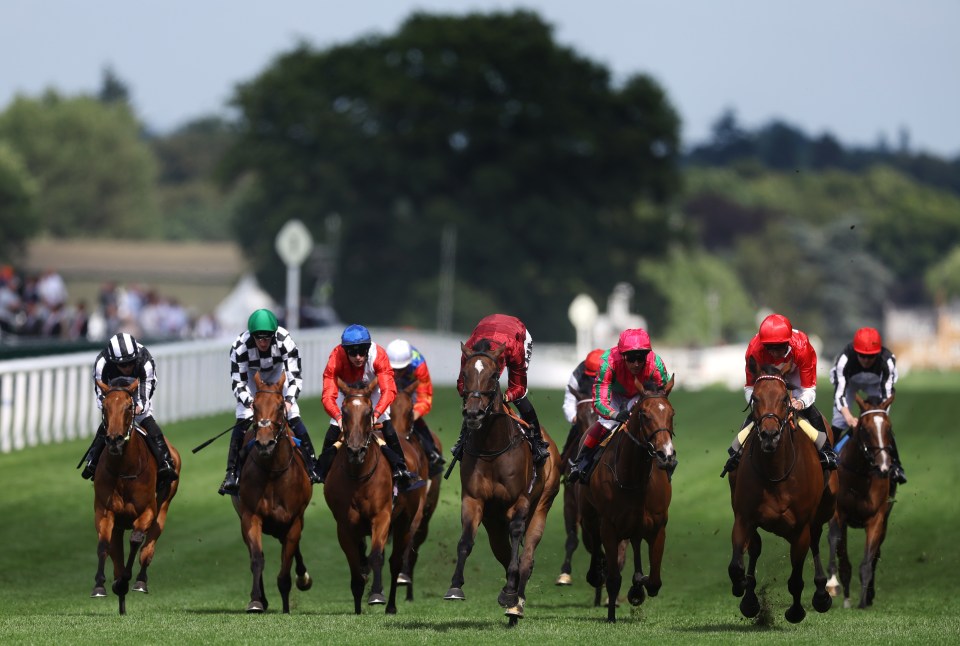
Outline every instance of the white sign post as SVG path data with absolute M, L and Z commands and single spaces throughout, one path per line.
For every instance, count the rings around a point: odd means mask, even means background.
M 578 357 L 584 357 L 593 347 L 593 329 L 598 317 L 598 307 L 591 297 L 586 294 L 578 294 L 568 307 L 568 316 L 570 321 L 576 329 L 577 337 L 576 345 Z
M 309 257 L 314 245 L 312 237 L 305 225 L 299 219 L 291 219 L 279 231 L 275 240 L 275 249 L 287 267 L 286 309 L 286 327 L 291 330 L 297 329 L 299 325 L 299 310 L 300 268 L 304 261 Z

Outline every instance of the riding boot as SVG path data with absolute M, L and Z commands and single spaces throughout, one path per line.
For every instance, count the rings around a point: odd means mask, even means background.
M 818 450 L 820 461 L 824 471 L 831 471 L 838 469 L 837 460 L 837 456 L 833 449 L 828 435 L 826 429 L 823 416 L 813 403 L 800 413 L 818 432 L 824 439 L 824 444 Z
M 413 424 L 413 429 L 421 443 L 430 465 L 429 474 L 432 477 L 442 472 L 445 461 L 439 452 L 429 429 L 423 419 L 419 418 Z
M 321 453 L 316 462 L 315 472 L 317 478 L 316 483 L 324 483 L 337 452 L 335 444 L 341 433 L 340 427 L 336 424 L 330 424 L 324 438 Z
M 313 446 L 308 432 L 301 418 L 298 417 L 288 422 L 296 437 L 299 441 L 299 448 L 304 461 L 307 474 L 312 484 L 316 484 L 322 482 L 316 471 L 316 459 Z
M 236 495 L 239 491 L 239 478 L 238 469 L 239 457 L 244 435 L 246 430 L 251 422 L 251 420 L 237 420 L 232 433 L 228 452 L 226 472 L 225 478 L 217 492 L 221 495 Z
M 828 438 L 827 438 L 824 443 L 823 447 L 818 451 L 821 464 L 825 472 L 838 469 L 837 457 Z
M 570 462 L 571 469 L 568 473 L 567 478 L 568 483 L 580 482 L 586 484 L 592 471 L 594 458 L 599 448 L 599 443 L 592 447 L 582 446 L 576 458 Z
M 898 450 L 895 438 L 891 433 L 892 454 L 893 468 L 891 472 L 891 479 L 898 484 L 907 484 L 907 479 L 904 470 L 901 464 Z
M 728 473 L 733 471 L 738 467 L 743 449 L 737 450 L 732 447 L 728 447 L 728 451 L 729 457 L 724 466 L 720 476 L 722 478 Z
M 465 423 L 462 423 L 458 438 L 455 443 L 451 448 L 451 453 L 455 461 L 462 461 L 464 449 Z
M 169 448 L 163 436 L 148 434 L 147 443 L 157 461 L 158 466 L 157 479 L 157 483 L 158 487 L 176 480 L 179 478 L 173 463 Z
M 93 480 L 99 459 L 106 442 L 105 429 L 104 425 L 101 423 L 89 448 L 84 458 L 81 463 L 85 463 L 80 476 L 85 479 Z
M 391 421 L 388 419 L 383 421 L 381 430 L 389 451 L 384 449 L 383 453 L 391 463 L 393 470 L 393 480 L 399 494 L 425 485 L 426 481 L 420 479 L 419 475 L 408 470 L 401 444 Z
M 531 445 L 534 463 L 537 467 L 543 465 L 549 456 L 549 445 L 543 440 L 542 433 L 536 412 L 532 404 L 527 397 L 523 397 L 513 402 L 519 412 L 521 417 L 527 426 L 525 433 Z

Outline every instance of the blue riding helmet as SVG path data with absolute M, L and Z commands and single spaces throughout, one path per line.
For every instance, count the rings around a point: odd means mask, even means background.
M 357 324 L 351 324 L 343 332 L 341 338 L 341 344 L 344 346 L 371 344 L 371 336 L 368 330 L 364 326 Z

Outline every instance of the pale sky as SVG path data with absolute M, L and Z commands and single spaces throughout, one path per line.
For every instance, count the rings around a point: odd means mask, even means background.
M 104 67 L 109 65 L 130 88 L 136 113 L 152 130 L 163 133 L 205 114 L 226 114 L 225 104 L 237 83 L 250 79 L 302 39 L 320 48 L 351 41 L 368 34 L 392 34 L 413 10 L 457 14 L 530 8 L 555 27 L 555 41 L 609 68 L 618 80 L 634 73 L 647 73 L 657 79 L 682 117 L 684 143 L 702 142 L 723 110 L 733 108 L 743 126 L 753 129 L 777 117 L 813 136 L 829 131 L 845 145 L 874 146 L 882 135 L 895 146 L 903 128 L 909 133 L 911 148 L 954 158 L 960 156 L 960 0 L 524 0 L 516 2 L 477 0 L 269 0 L 168 0 L 162 3 L 133 0 L 0 0 L 0 111 L 19 93 L 34 97 L 50 86 L 66 95 L 97 92 Z

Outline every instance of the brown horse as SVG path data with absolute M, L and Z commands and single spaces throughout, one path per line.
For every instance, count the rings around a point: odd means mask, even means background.
M 839 572 L 843 588 L 845 609 L 851 607 L 850 593 L 851 567 L 847 549 L 847 527 L 864 528 L 866 537 L 865 552 L 859 568 L 861 586 L 859 608 L 864 609 L 872 604 L 875 594 L 874 578 L 894 501 L 896 483 L 890 480 L 892 466 L 893 432 L 888 410 L 894 399 L 893 395 L 880 403 L 876 397 L 866 401 L 856 394 L 856 401 L 860 407 L 859 424 L 850 431 L 850 436 L 840 455 L 839 466 L 840 492 L 838 496 L 836 513 L 830 523 L 829 537 L 830 551 L 829 569 L 832 576 L 826 587 L 834 597 L 838 591 L 836 557 L 839 553 L 840 565 Z
M 596 600 L 605 577 L 608 596 L 608 622 L 616 622 L 617 599 L 621 586 L 625 554 L 621 547 L 622 541 L 630 541 L 633 547 L 634 569 L 628 600 L 635 606 L 642 604 L 646 595 L 656 596 L 662 586 L 661 566 L 666 536 L 665 530 L 672 491 L 669 474 L 676 465 L 673 424 L 674 408 L 667 398 L 675 383 L 673 378 L 662 388 L 640 389 L 639 399 L 632 408 L 624 431 L 613 435 L 581 496 L 581 510 L 585 546 L 592 554 L 587 580 L 597 589 Z M 643 541 L 647 542 L 650 576 L 643 574 L 641 547 Z
M 110 386 L 98 380 L 97 385 L 104 396 L 102 404 L 103 422 L 106 435 L 106 451 L 97 468 L 94 479 L 95 502 L 95 524 L 98 534 L 98 567 L 91 597 L 106 597 L 104 568 L 107 555 L 112 559 L 114 567 L 113 592 L 119 596 L 119 614 L 126 614 L 125 597 L 129 589 L 134 559 L 139 549 L 140 569 L 133 590 L 147 593 L 147 570 L 153 559 L 157 540 L 164 529 L 169 505 L 178 488 L 179 479 L 157 491 L 157 463 L 147 444 L 145 432 L 135 424 L 135 397 L 140 381 L 120 377 L 111 381 Z M 167 442 L 175 470 L 179 474 L 181 461 L 177 449 Z M 125 564 L 123 538 L 125 530 L 131 530 L 128 556 Z
M 379 448 L 380 437 L 374 433 L 373 404 L 370 395 L 377 387 L 377 380 L 362 388 L 352 388 L 338 378 L 338 386 L 344 394 L 342 405 L 342 445 L 331 466 L 324 489 L 324 496 L 337 524 L 338 540 L 349 564 L 355 613 L 361 614 L 361 599 L 369 573 L 373 572 L 373 580 L 368 598 L 368 605 L 386 604 L 385 613 L 395 614 L 397 581 L 407 548 L 418 528 L 423 510 L 427 489 L 423 487 L 398 495 L 392 504 L 393 490 L 391 467 Z M 400 436 L 408 469 L 422 475 L 426 468 L 425 460 L 418 459 L 415 447 Z M 383 597 L 382 570 L 387 539 L 392 533 L 393 549 L 390 559 L 391 581 L 389 599 Z M 365 539 L 368 534 L 371 538 L 370 552 L 367 556 Z
M 461 343 L 462 351 L 466 357 L 463 372 L 464 455 L 460 470 L 462 534 L 458 544 L 456 568 L 444 599 L 463 601 L 464 565 L 473 547 L 479 524 L 483 522 L 494 555 L 505 569 L 506 582 L 498 598 L 499 604 L 505 608 L 511 626 L 523 617 L 526 586 L 534 566 L 534 552 L 542 537 L 547 513 L 559 489 L 558 448 L 543 429 L 543 437 L 549 446 L 550 458 L 539 468 L 534 467 L 531 453 L 518 419 L 507 413 L 500 387 L 498 361 L 504 349 L 502 343 L 493 349 L 490 340 L 482 339 L 472 349 Z
M 283 392 L 284 372 L 276 383 L 265 383 L 256 371 L 254 378 L 257 390 L 254 397 L 252 423 L 244 445 L 252 441 L 250 453 L 241 470 L 238 494 L 231 499 L 241 522 L 241 533 L 249 551 L 253 582 L 247 613 L 263 613 L 269 606 L 263 583 L 264 557 L 262 538 L 263 533 L 277 538 L 281 545 L 281 565 L 277 578 L 284 613 L 289 613 L 289 595 L 292 585 L 290 566 L 296 561 L 297 588 L 304 591 L 311 587 L 312 581 L 305 567 L 300 549 L 305 513 L 312 496 L 312 487 L 301 456 L 287 427 L 285 402 Z
M 743 447 L 744 464 L 730 474 L 731 499 L 734 516 L 732 535 L 732 558 L 728 568 L 733 594 L 741 598 L 740 609 L 745 618 L 756 617 L 760 611 L 760 603 L 757 597 L 755 572 L 762 545 L 758 528 L 784 538 L 790 544 L 791 574 L 787 584 L 794 601 L 784 614 L 792 624 L 802 621 L 807 613 L 800 602 L 803 588 L 803 566 L 808 552 L 812 552 L 815 567 L 813 605 L 818 612 L 826 612 L 831 606 L 831 598 L 825 589 L 826 578 L 819 554 L 819 542 L 823 526 L 834 514 L 837 479 L 835 472 L 825 481 L 816 448 L 799 427 L 797 416 L 790 405 L 789 386 L 773 367 L 758 368 L 751 360 L 750 369 L 757 375 L 751 401 L 753 427 Z M 749 549 L 749 568 L 744 572 L 743 555 Z
M 556 585 L 572 585 L 572 557 L 579 544 L 578 533 L 580 524 L 579 495 L 580 487 L 569 484 L 564 480 L 563 507 L 564 524 L 567 538 L 565 544 L 565 557 L 561 567 L 561 572 L 556 581 Z M 577 399 L 575 418 L 572 434 L 567 443 L 567 451 L 560 456 L 561 475 L 565 475 L 569 469 L 569 461 L 575 454 L 585 433 L 598 419 L 590 392 L 578 392 L 569 387 L 571 392 Z
M 413 575 L 419 555 L 419 548 L 425 543 L 429 529 L 429 522 L 437 508 L 442 480 L 442 471 L 429 479 L 428 470 L 419 472 L 420 477 L 428 480 L 421 520 L 404 556 L 402 568 L 397 580 L 398 585 L 407 585 L 406 601 L 414 600 Z M 428 465 L 428 459 L 419 440 L 413 436 L 413 395 L 418 384 L 414 382 L 404 389 L 400 389 L 390 408 L 392 421 L 399 436 L 409 441 L 415 449 L 421 464 Z M 436 432 L 430 431 L 438 451 L 442 451 L 442 446 Z

